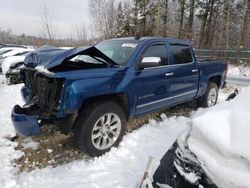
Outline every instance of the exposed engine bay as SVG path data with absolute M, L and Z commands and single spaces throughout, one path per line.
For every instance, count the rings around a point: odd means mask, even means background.
M 63 80 L 61 79 L 51 78 L 42 74 L 35 70 L 34 70 L 24 69 L 26 70 L 22 70 L 22 76 L 24 77 L 24 81 L 25 85 L 28 89 L 29 93 L 28 97 L 26 99 L 26 103 L 23 107 L 17 106 L 16 107 L 16 112 L 22 114 L 30 115 L 34 115 L 38 116 L 42 118 L 47 118 L 51 117 L 51 114 L 56 113 L 58 110 L 61 93 L 61 92 L 63 85 Z

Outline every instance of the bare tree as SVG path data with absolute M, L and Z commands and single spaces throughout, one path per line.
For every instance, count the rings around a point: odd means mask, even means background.
M 164 29 L 165 37 L 167 35 L 167 31 L 168 17 L 168 2 L 170 1 L 166 0 L 165 1 L 165 8 L 164 21 Z
M 116 20 L 116 13 L 115 0 L 89 0 L 89 3 L 90 13 L 92 16 L 96 25 L 96 29 L 102 34 L 104 34 L 104 37 L 107 38 L 113 37 L 115 36 L 116 26 L 117 24 L 115 20 Z
M 229 13 L 230 9 L 230 0 L 226 0 L 226 5 L 225 6 L 226 12 L 225 10 L 226 14 L 226 34 L 225 32 L 226 36 L 226 49 L 228 49 L 229 45 L 229 31 L 230 17 L 230 11 Z
M 193 26 L 194 16 L 195 4 L 195 0 L 190 0 L 189 16 L 188 21 L 188 25 L 187 30 L 192 37 L 192 32 Z
M 85 42 L 83 41 L 87 41 L 87 32 L 85 26 L 86 25 L 80 25 L 82 26 L 77 27 L 79 26 L 75 26 L 76 36 L 77 36 L 77 40 Z
M 49 16 L 48 10 L 46 5 L 44 3 L 43 8 L 43 10 L 41 15 L 42 25 L 43 23 L 43 28 L 45 32 L 45 37 L 46 35 L 49 39 L 51 44 L 52 42 L 52 26 L 50 21 Z
M 89 0 L 92 8 L 92 15 L 95 19 L 95 27 L 103 38 L 116 37 L 118 32 L 123 34 L 118 36 L 129 36 L 139 34 L 142 36 L 165 36 L 191 39 L 195 48 L 211 48 L 215 49 L 228 48 L 236 48 L 239 46 L 250 47 L 250 31 L 249 27 L 250 17 L 250 0 Z M 128 8 L 125 8 L 124 3 L 125 2 L 129 4 Z
M 180 0 L 180 19 L 179 28 L 178 37 L 181 38 L 183 33 L 183 29 L 184 19 L 185 5 L 185 0 Z
M 246 0 L 245 3 L 246 10 L 245 13 L 244 17 L 242 30 L 241 35 L 240 46 L 241 44 L 244 48 L 246 45 L 247 39 L 246 39 L 249 28 L 250 20 L 250 0 Z

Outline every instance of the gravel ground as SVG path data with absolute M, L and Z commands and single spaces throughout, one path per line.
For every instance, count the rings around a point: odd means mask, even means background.
M 27 172 L 31 171 L 37 168 L 44 168 L 48 166 L 54 167 L 58 165 L 65 164 L 71 162 L 75 160 L 86 160 L 91 159 L 91 157 L 81 152 L 76 148 L 74 144 L 72 135 L 65 136 L 59 132 L 56 126 L 52 125 L 47 125 L 42 127 L 44 133 L 40 136 L 32 137 L 32 139 L 28 141 L 28 144 L 35 145 L 37 147 L 24 147 L 27 146 L 27 138 L 19 136 L 16 140 L 20 145 L 16 148 L 24 152 L 24 156 L 14 162 L 20 168 L 20 172 L 26 171 Z M 160 120 L 160 115 L 163 113 L 167 115 L 168 117 L 173 116 L 184 116 L 188 117 L 191 112 L 197 109 L 196 103 L 188 103 L 157 112 L 153 113 L 131 120 L 127 124 L 127 132 L 131 132 L 136 129 L 140 128 L 144 124 L 148 123 L 149 119 Z M 236 86 L 229 86 L 223 90 L 222 94 L 233 92 Z

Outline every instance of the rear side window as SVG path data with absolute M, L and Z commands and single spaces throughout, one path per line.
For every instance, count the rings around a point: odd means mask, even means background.
M 171 45 L 171 46 L 173 53 L 173 57 L 176 65 L 177 64 L 185 64 L 193 62 L 193 60 L 190 47 L 189 46 L 179 45 L 173 44 L 175 45 Z
M 163 42 L 162 44 L 154 44 L 147 48 L 145 52 L 143 53 L 143 57 L 160 57 L 161 59 L 161 65 L 166 65 L 168 64 L 167 59 L 167 55 L 166 46 Z

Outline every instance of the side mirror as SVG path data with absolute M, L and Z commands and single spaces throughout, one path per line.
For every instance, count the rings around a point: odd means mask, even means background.
M 161 63 L 161 58 L 159 57 L 144 57 L 141 62 L 140 64 L 139 62 L 139 68 L 144 69 L 144 68 L 155 67 L 159 66 Z

